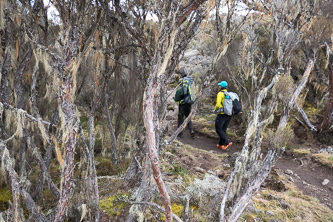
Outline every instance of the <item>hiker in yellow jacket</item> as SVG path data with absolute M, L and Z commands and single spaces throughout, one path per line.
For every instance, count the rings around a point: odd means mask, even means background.
M 219 143 L 218 145 L 217 143 L 217 147 L 223 150 L 225 150 L 231 146 L 232 142 L 228 139 L 227 134 L 226 132 L 231 119 L 231 116 L 225 115 L 223 111 L 224 102 L 225 98 L 225 94 L 222 92 L 227 92 L 228 84 L 226 81 L 223 81 L 219 83 L 218 82 L 219 92 L 217 95 L 217 99 L 215 107 L 214 112 L 218 114 L 215 121 L 215 127 L 216 131 L 220 138 Z

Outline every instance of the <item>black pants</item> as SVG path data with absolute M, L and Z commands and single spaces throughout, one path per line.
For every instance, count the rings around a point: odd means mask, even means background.
M 227 134 L 226 132 L 231 119 L 231 116 L 229 116 L 222 114 L 218 114 L 215 121 L 215 127 L 216 131 L 220 138 L 219 143 L 219 145 L 228 145 L 230 142 L 228 138 L 227 139 Z
M 178 128 L 184 121 L 184 119 L 188 117 L 191 111 L 191 105 L 184 104 L 180 104 L 179 106 L 178 119 Z M 190 131 L 190 133 L 193 132 L 192 122 L 190 120 L 187 125 L 187 126 Z

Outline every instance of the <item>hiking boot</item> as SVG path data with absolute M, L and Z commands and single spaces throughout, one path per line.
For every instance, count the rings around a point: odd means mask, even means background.
M 217 148 L 222 149 L 225 147 L 222 145 L 217 144 Z
M 222 147 L 221 149 L 223 150 L 227 150 L 232 144 L 232 142 L 229 142 L 229 144 Z
M 192 138 L 196 137 L 195 136 L 193 129 L 190 133 Z
M 180 133 L 179 133 L 177 137 L 181 138 L 185 137 L 183 135 L 183 132 L 182 132 Z
M 232 145 L 232 142 L 231 142 L 227 145 L 221 145 L 217 144 L 217 146 L 219 149 L 226 150 Z

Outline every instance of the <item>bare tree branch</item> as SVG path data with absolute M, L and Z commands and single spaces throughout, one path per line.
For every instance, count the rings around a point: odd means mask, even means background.
M 316 127 L 311 123 L 307 115 L 304 110 L 300 107 L 300 105 L 296 103 L 296 107 L 298 112 L 299 112 L 303 119 L 306 123 L 306 124 L 311 130 L 316 131 L 317 131 Z
M 12 184 L 13 195 L 13 200 L 15 201 L 20 196 L 15 196 L 16 192 L 22 196 L 24 200 L 27 207 L 37 221 L 45 222 L 49 221 L 41 211 L 41 208 L 37 205 L 35 203 L 29 193 L 24 189 L 18 176 L 12 165 L 11 158 L 9 155 L 9 152 L 3 140 L 0 140 L 0 155 L 2 158 L 2 163 L 7 173 L 10 175 Z M 15 219 L 19 220 L 19 219 L 16 215 Z

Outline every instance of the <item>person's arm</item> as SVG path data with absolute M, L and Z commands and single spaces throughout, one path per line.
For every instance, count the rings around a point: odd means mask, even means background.
M 182 89 L 182 88 L 183 87 L 179 88 L 176 92 L 174 99 L 175 102 L 179 102 L 181 99 L 181 95 L 183 90 L 179 90 Z
M 224 94 L 223 92 L 219 92 L 217 95 L 217 99 L 215 107 L 215 111 L 216 111 L 221 108 L 223 108 L 223 104 L 225 95 Z

